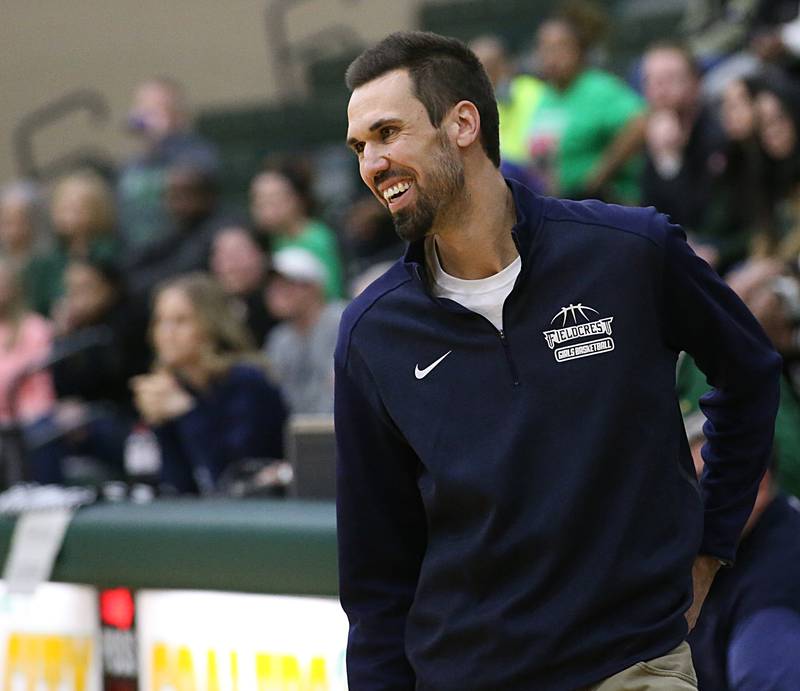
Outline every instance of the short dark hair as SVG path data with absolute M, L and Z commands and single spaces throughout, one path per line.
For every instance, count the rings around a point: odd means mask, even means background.
M 480 116 L 481 143 L 488 157 L 497 168 L 500 164 L 499 139 L 499 120 L 496 100 L 491 82 L 476 55 L 462 41 L 430 32 L 411 31 L 393 33 L 359 55 L 348 67 L 345 78 L 347 88 L 351 91 L 393 70 L 408 69 L 414 95 L 423 104 L 434 127 L 439 127 L 446 113 L 458 102 L 464 100 L 472 102 L 476 107 Z
M 698 79 L 702 77 L 702 69 L 696 57 L 687 43 L 680 40 L 661 39 L 655 41 L 648 45 L 643 54 L 646 55 L 650 53 L 659 51 L 672 52 L 678 54 L 684 61 L 686 65 L 694 77 Z

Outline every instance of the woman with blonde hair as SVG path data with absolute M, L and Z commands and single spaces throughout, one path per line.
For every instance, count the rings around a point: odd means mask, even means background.
M 114 261 L 119 253 L 119 243 L 116 231 L 116 214 L 113 193 L 108 184 L 97 174 L 85 170 L 62 177 L 56 184 L 51 194 L 50 211 L 52 225 L 55 232 L 55 246 L 47 253 L 36 258 L 36 275 L 43 278 L 36 287 L 33 306 L 42 313 L 49 314 L 53 305 L 64 293 L 63 279 L 65 268 L 71 259 L 81 259 L 105 262 Z
M 281 459 L 283 455 L 283 428 L 287 413 L 281 393 L 268 379 L 265 368 L 258 362 L 244 324 L 237 320 L 220 286 L 206 274 L 192 273 L 169 281 L 156 290 L 150 334 L 156 357 L 154 372 L 132 379 L 136 407 L 143 419 L 156 433 L 162 456 L 161 482 L 166 489 L 183 493 L 209 493 L 215 490 L 221 473 L 231 464 L 250 459 Z

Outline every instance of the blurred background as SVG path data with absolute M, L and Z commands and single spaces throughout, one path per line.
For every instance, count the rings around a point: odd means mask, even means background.
M 542 194 L 656 207 L 684 227 L 695 251 L 725 278 L 761 322 L 785 362 L 773 465 L 765 480 L 761 508 L 800 494 L 800 3 L 796 0 L 406 0 L 173 0 L 37 2 L 5 0 L 0 25 L 0 485 L 0 554 L 6 563 L 0 602 L 0 679 L 8 690 L 43 673 L 68 685 L 89 674 L 90 689 L 232 688 L 344 689 L 343 649 L 346 626 L 336 602 L 332 357 L 341 313 L 346 304 L 404 252 L 385 209 L 362 188 L 355 160 L 343 144 L 347 124 L 344 70 L 359 52 L 393 30 L 423 29 L 461 38 L 477 52 L 495 86 L 500 114 L 503 172 Z M 709 385 L 690 357 L 681 354 L 676 375 L 679 400 L 699 473 L 703 435 L 699 400 Z M 22 519 L 57 505 L 68 518 L 18 539 Z M 797 534 L 778 557 L 783 566 L 799 563 Z M 281 624 L 257 630 L 243 621 L 255 611 Z M 50 535 L 51 549 L 36 549 L 30 535 Z

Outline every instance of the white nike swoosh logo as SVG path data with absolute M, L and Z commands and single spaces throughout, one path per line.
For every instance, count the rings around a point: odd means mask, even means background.
M 418 363 L 415 367 L 415 376 L 419 381 L 425 377 L 447 357 L 452 351 L 449 351 L 446 353 L 426 368 L 422 370 L 420 370 Z

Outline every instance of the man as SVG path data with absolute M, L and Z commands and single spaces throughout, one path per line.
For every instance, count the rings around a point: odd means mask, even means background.
M 410 243 L 406 255 L 350 304 L 343 317 L 335 359 L 340 597 L 350 620 L 348 668 L 350 690 L 407 689 L 446 691 L 607 689 L 695 689 L 688 645 L 683 642 L 721 561 L 731 562 L 770 450 L 780 362 L 757 323 L 734 294 L 689 249 L 680 230 L 654 211 L 538 197 L 498 174 L 497 112 L 490 84 L 475 56 L 458 41 L 426 33 L 399 33 L 366 50 L 349 68 L 348 144 L 358 157 L 361 178 L 392 214 L 398 233 Z M 690 351 L 717 389 L 704 402 L 709 437 L 700 497 L 673 386 L 678 351 Z
M 241 225 L 234 223 L 221 228 L 214 237 L 211 251 L 210 270 L 222 288 L 240 312 L 252 335 L 254 342 L 260 345 L 264 343 L 267 334 L 277 321 L 267 310 L 264 298 L 264 289 L 267 283 L 268 260 L 265 253 L 249 230 Z
M 140 141 L 140 154 L 121 168 L 118 185 L 120 230 L 128 246 L 137 250 L 154 242 L 167 219 L 167 211 L 163 200 L 168 169 L 178 164 L 215 173 L 219 164 L 216 148 L 191 132 L 189 114 L 183 89 L 176 81 L 161 77 L 146 80 L 136 88 L 128 121 L 129 131 Z
M 709 209 L 712 203 L 714 177 L 722 172 L 725 138 L 719 123 L 711 112 L 703 108 L 700 99 L 700 74 L 692 56 L 687 49 L 676 43 L 655 43 L 645 52 L 642 62 L 643 87 L 649 110 L 646 138 L 646 163 L 642 180 L 642 199 L 644 204 L 652 205 L 691 231 L 702 232 L 705 228 Z
M 218 194 L 216 179 L 209 171 L 181 164 L 173 167 L 167 172 L 166 180 L 165 201 L 168 216 L 159 238 L 137 252 L 130 252 L 127 263 L 129 287 L 134 298 L 147 302 L 153 289 L 162 281 L 182 273 L 207 269 L 214 236 L 227 220 L 218 212 Z
M 333 410 L 333 374 L 331 360 L 335 347 L 343 305 L 340 301 L 326 302 L 325 291 L 327 272 L 323 262 L 308 250 L 298 247 L 287 247 L 275 253 L 272 264 L 273 275 L 266 289 L 266 303 L 270 313 L 283 321 L 273 329 L 266 341 L 265 350 L 277 381 L 286 397 L 292 414 L 331 414 Z

